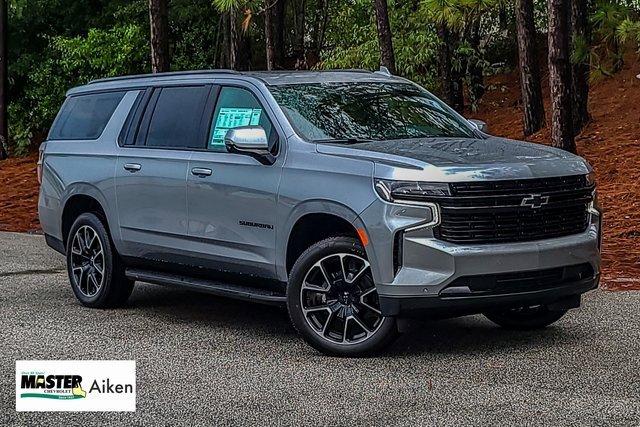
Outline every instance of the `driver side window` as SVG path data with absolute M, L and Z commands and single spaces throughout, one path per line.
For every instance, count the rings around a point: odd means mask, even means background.
M 208 150 L 217 151 L 227 152 L 224 142 L 224 138 L 228 130 L 239 127 L 250 126 L 262 126 L 266 133 L 269 143 L 270 150 L 273 152 L 277 141 L 277 135 L 266 113 L 260 103 L 252 93 L 246 89 L 235 87 L 222 87 L 219 94 L 217 104 L 214 113 L 208 140 Z

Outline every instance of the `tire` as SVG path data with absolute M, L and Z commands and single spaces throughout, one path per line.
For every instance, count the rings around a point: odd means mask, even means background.
M 287 292 L 287 306 L 291 322 L 307 343 L 316 349 L 328 355 L 353 357 L 370 355 L 379 351 L 396 339 L 399 334 L 395 318 L 382 316 L 379 310 L 379 302 L 364 249 L 357 239 L 349 237 L 332 237 L 314 244 L 299 257 L 291 271 Z
M 518 330 L 531 330 L 544 328 L 559 320 L 567 313 L 567 310 L 551 311 L 544 305 L 515 308 L 500 311 L 488 312 L 484 314 L 490 321 L 504 328 Z
M 72 289 L 77 299 L 85 306 L 95 308 L 110 308 L 123 305 L 129 297 L 133 289 L 134 282 L 126 278 L 121 260 L 114 248 L 108 232 L 100 218 L 92 213 L 83 213 L 74 221 L 67 238 L 66 252 L 67 268 Z

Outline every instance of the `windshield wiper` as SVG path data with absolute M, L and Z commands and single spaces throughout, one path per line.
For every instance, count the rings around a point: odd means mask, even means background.
M 374 142 L 374 141 L 369 139 L 351 138 L 339 138 L 335 139 L 331 138 L 332 139 L 321 139 L 315 140 L 312 142 L 319 143 L 327 143 L 340 144 L 349 145 L 363 143 L 367 143 Z

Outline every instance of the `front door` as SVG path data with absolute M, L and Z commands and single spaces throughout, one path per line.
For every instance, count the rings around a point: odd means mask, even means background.
M 200 257 L 207 261 L 207 266 L 218 270 L 247 273 L 275 279 L 276 208 L 278 188 L 281 174 L 284 147 L 279 147 L 279 135 L 269 117 L 271 112 L 263 107 L 264 102 L 247 88 L 234 86 L 221 87 L 209 129 L 207 151 L 194 152 L 189 163 L 187 183 L 188 212 L 189 216 L 188 229 L 189 235 L 194 237 L 194 246 Z M 263 126 L 269 138 L 273 153 L 278 154 L 274 165 L 264 165 L 249 156 L 227 152 L 224 143 L 225 132 L 232 127 L 249 126 Z
M 155 88 L 141 114 L 139 120 L 134 126 L 133 137 L 121 148 L 116 167 L 116 193 L 119 223 L 124 255 L 164 262 L 180 262 L 180 258 L 189 248 L 186 187 L 187 183 L 187 172 L 192 149 L 204 148 L 204 138 L 200 131 L 205 109 L 211 90 L 211 85 L 179 86 Z

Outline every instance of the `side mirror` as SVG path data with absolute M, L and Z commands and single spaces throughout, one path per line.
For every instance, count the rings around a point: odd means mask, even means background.
M 275 158 L 269 149 L 269 142 L 265 130 L 260 126 L 247 126 L 243 127 L 233 128 L 228 130 L 225 136 L 225 145 L 229 152 L 248 155 L 255 158 L 263 164 L 274 164 Z
M 468 119 L 468 121 L 473 127 L 481 132 L 486 133 L 488 133 L 488 125 L 484 121 L 476 119 Z

